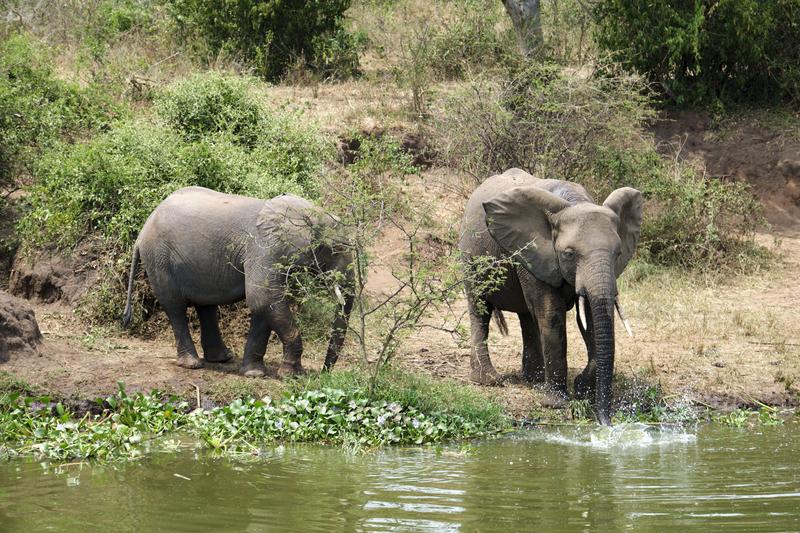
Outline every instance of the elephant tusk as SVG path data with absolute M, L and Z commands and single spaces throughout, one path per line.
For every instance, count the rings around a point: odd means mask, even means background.
M 584 331 L 588 330 L 586 319 L 585 301 L 585 297 L 580 294 L 578 302 L 578 315 L 579 319 Z
M 334 284 L 334 292 L 340 304 L 343 306 L 345 305 L 345 300 L 343 296 L 340 288 L 338 284 Z
M 633 337 L 632 329 L 628 320 L 625 316 L 619 301 L 618 295 L 615 299 L 615 306 L 620 319 L 622 321 L 627 333 L 631 337 Z

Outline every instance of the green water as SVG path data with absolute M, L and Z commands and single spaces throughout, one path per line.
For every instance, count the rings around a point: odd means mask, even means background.
M 524 431 L 506 437 L 472 443 L 466 450 L 458 446 L 441 449 L 391 449 L 354 456 L 339 449 L 311 446 L 277 447 L 259 458 L 239 460 L 209 458 L 205 452 L 191 448 L 175 453 L 155 452 L 140 461 L 116 465 L 48 465 L 28 460 L 0 463 L 0 531 L 557 531 L 664 531 L 676 529 L 742 531 L 800 531 L 800 423 L 790 422 L 782 426 L 745 429 L 705 426 L 689 430 L 657 431 L 640 426 Z

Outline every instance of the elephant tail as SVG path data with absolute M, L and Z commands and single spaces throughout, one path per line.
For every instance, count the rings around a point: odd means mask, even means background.
M 127 299 L 125 309 L 122 318 L 122 327 L 127 328 L 130 324 L 133 318 L 132 299 L 133 287 L 139 264 L 140 258 L 138 243 L 134 245 L 134 247 L 130 270 L 127 292 Z
M 499 309 L 494 309 L 492 314 L 496 324 L 502 336 L 507 336 L 509 332 L 508 331 L 508 326 L 503 314 Z

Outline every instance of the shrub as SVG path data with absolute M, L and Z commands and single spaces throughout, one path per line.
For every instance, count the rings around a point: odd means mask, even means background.
M 624 65 L 646 74 L 651 80 L 660 84 L 666 94 L 678 103 L 704 103 L 769 100 L 800 97 L 800 24 L 800 0 L 776 0 L 768 2 L 753 0 L 697 0 L 679 3 L 662 1 L 643 3 L 636 0 L 606 0 L 597 4 L 596 13 L 598 44 Z
M 170 13 L 177 26 L 179 33 L 187 43 L 200 42 L 213 54 L 227 53 L 244 59 L 260 76 L 273 80 L 280 78 L 295 59 L 302 56 L 316 69 L 324 66 L 312 64 L 321 57 L 315 47 L 343 32 L 342 21 L 345 12 L 350 4 L 350 0 L 277 0 L 268 2 L 261 0 L 177 0 L 169 4 Z M 339 37 L 338 44 L 347 46 L 347 41 Z
M 62 138 L 69 139 L 78 135 L 82 131 L 96 129 L 107 125 L 112 115 L 120 111 L 105 95 L 91 87 L 83 89 L 55 78 L 52 62 L 47 53 L 29 36 L 17 34 L 0 43 L 0 189 L 10 186 L 32 172 L 33 163 L 42 150 L 52 145 Z
M 581 77 L 563 74 L 556 64 L 532 64 L 498 82 L 479 80 L 447 102 L 444 113 L 437 125 L 445 159 L 450 164 L 466 172 L 472 177 L 464 191 L 467 196 L 476 184 L 492 174 L 516 167 L 547 177 L 575 179 L 587 173 L 601 145 L 622 146 L 638 138 L 642 123 L 652 116 L 647 97 L 642 95 L 641 79 L 627 76 L 597 76 Z
M 112 130 L 87 142 L 74 145 L 58 145 L 44 154 L 37 168 L 38 183 L 32 187 L 26 199 L 29 209 L 19 225 L 24 242 L 29 245 L 53 244 L 68 248 L 89 235 L 98 234 L 110 248 L 118 251 L 129 250 L 137 233 L 149 214 L 164 197 L 182 186 L 199 185 L 223 192 L 269 198 L 284 192 L 291 192 L 313 198 L 316 194 L 316 180 L 330 148 L 314 126 L 295 113 L 285 110 L 268 113 L 255 103 L 240 82 L 211 75 L 180 82 L 167 90 L 157 106 L 170 128 L 145 120 L 119 122 Z
M 157 112 L 171 127 L 184 136 L 187 141 L 195 141 L 208 134 L 224 132 L 230 134 L 237 142 L 250 147 L 256 142 L 262 116 L 261 108 L 249 92 L 249 85 L 241 78 L 227 77 L 214 73 L 204 73 L 191 76 L 170 85 L 158 96 L 155 102 Z

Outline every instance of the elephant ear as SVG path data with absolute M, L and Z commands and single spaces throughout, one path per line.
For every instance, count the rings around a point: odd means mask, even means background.
M 615 264 L 615 274 L 619 278 L 634 253 L 639 240 L 642 221 L 643 198 L 639 190 L 628 187 L 624 187 L 614 191 L 608 196 L 603 205 L 616 213 L 620 219 L 618 230 L 622 245 L 620 255 Z
M 556 287 L 562 286 L 563 278 L 559 268 L 553 241 L 551 217 L 569 205 L 567 201 L 545 190 L 531 186 L 523 186 L 510 189 L 483 204 L 488 231 L 493 238 L 506 252 L 514 254 L 523 267 L 538 279 Z

